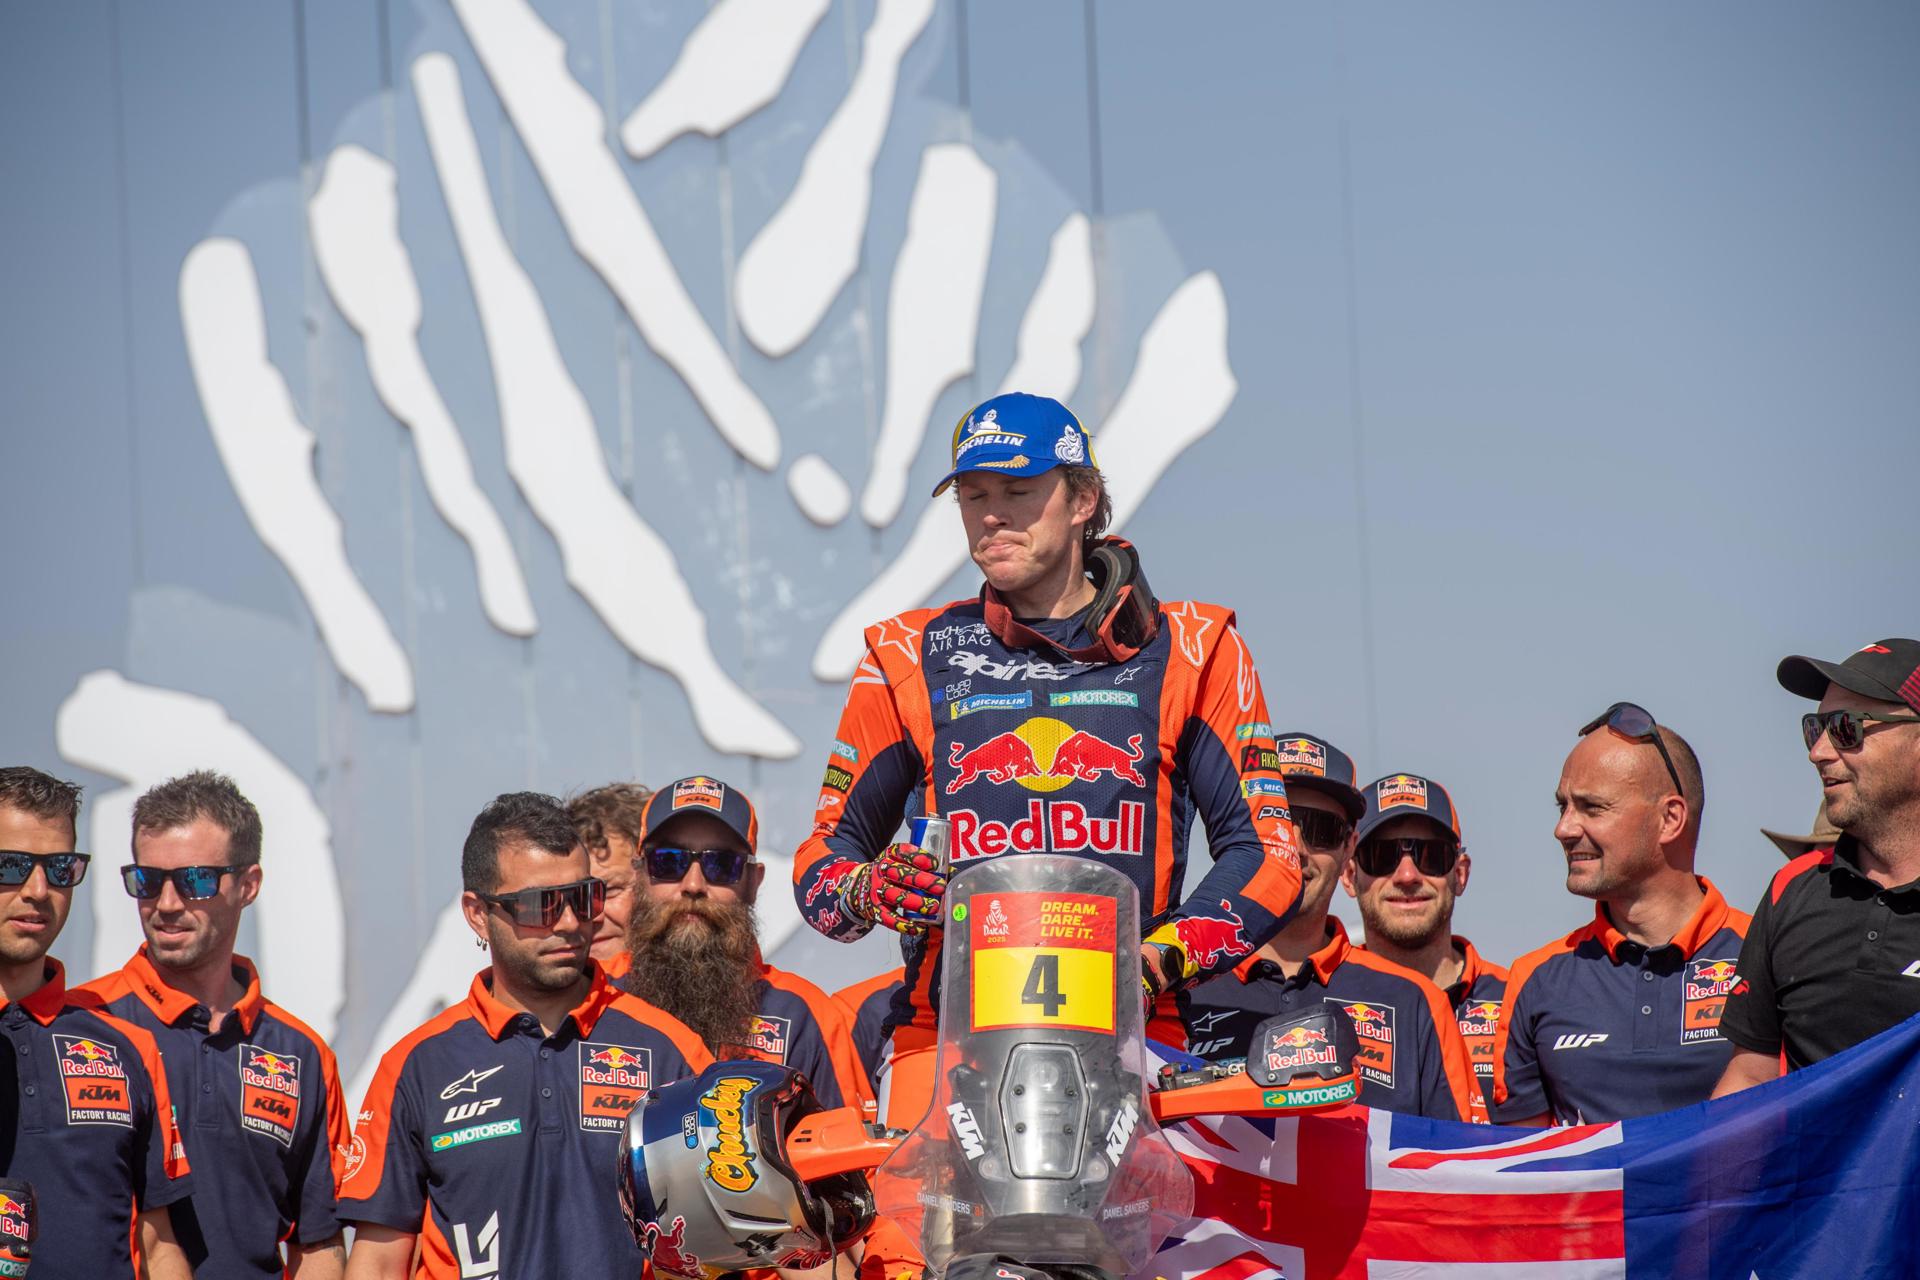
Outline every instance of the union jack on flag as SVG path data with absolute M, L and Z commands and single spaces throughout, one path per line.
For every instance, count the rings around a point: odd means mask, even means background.
M 1732 1097 L 1642 1119 L 1551 1129 L 1502 1129 L 1400 1116 L 1359 1107 L 1297 1117 L 1203 1117 L 1167 1127 L 1165 1134 L 1194 1174 L 1194 1216 L 1169 1239 L 1136 1280 L 1595 1280 L 1641 1276 L 1698 1280 L 1857 1277 L 1910 1280 L 1920 1274 L 1920 1021 L 1920 1016 L 1826 1062 Z

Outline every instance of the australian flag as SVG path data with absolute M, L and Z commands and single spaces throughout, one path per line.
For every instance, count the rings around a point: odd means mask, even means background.
M 1920 1017 L 1828 1061 L 1732 1097 L 1643 1119 L 1548 1129 L 1507 1129 L 1418 1119 L 1360 1108 L 1289 1118 L 1206 1117 L 1168 1127 L 1167 1135 L 1195 1174 L 1195 1217 L 1170 1238 L 1143 1274 L 1168 1280 L 1502 1280 L 1673 1277 L 1679 1280 L 1749 1280 L 1920 1277 Z

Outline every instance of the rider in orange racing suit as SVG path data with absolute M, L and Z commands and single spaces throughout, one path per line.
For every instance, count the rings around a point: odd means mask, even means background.
M 1144 985 L 1151 996 L 1231 968 L 1276 933 L 1295 908 L 1302 879 L 1277 754 L 1257 670 L 1229 609 L 1188 601 L 1155 603 L 1130 544 L 1101 535 L 1112 510 L 1085 431 L 1063 404 L 1015 393 L 980 404 L 954 429 L 952 470 L 934 494 L 955 483 L 973 558 L 987 579 L 979 598 L 900 614 L 868 630 L 818 800 L 814 830 L 795 856 L 796 895 L 808 923 L 831 938 L 851 942 L 879 923 L 902 933 L 907 977 L 888 1017 L 893 1053 L 882 1087 L 884 1119 L 905 1128 L 917 1123 L 931 1099 L 942 874 L 934 860 L 910 846 L 889 843 L 905 815 L 937 814 L 951 821 L 951 869 L 1001 854 L 1045 852 L 1089 857 L 1128 874 L 1138 888 L 1146 935 L 1140 945 Z M 1182 902 L 1188 831 L 1196 812 L 1205 824 L 1214 866 Z

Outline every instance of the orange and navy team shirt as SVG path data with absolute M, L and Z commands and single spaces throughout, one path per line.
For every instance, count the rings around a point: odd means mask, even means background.
M 1297 900 L 1301 876 L 1279 760 L 1257 670 L 1229 609 L 1187 601 L 1162 604 L 1156 637 L 1132 659 L 1117 663 L 1077 663 L 1062 653 L 1092 643 L 1080 618 L 1026 624 L 1057 648 L 1011 648 L 988 626 L 985 598 L 905 613 L 869 629 L 819 794 L 814 830 L 795 857 L 796 895 L 808 923 L 831 938 L 853 941 L 870 927 L 843 911 L 838 890 L 858 865 L 879 856 L 909 814 L 937 814 L 950 820 L 953 867 L 1007 854 L 1052 853 L 1087 857 L 1124 872 L 1138 888 L 1144 931 L 1163 925 L 1201 975 L 1230 968 L 1279 929 Z M 933 1026 L 938 943 L 910 936 L 904 946 L 915 1022 Z M 1182 903 L 1189 829 L 1196 814 L 1205 825 L 1214 866 Z
M 753 1058 L 789 1065 L 806 1076 L 818 1101 L 825 1107 L 858 1106 L 871 1099 L 871 1089 L 855 1045 L 850 1017 L 832 997 L 807 979 L 774 967 L 756 954 L 760 977 L 756 985 L 756 1013 L 745 1048 Z M 631 953 L 621 952 L 606 966 L 609 980 L 624 979 L 631 970 Z
M 1463 958 L 1464 967 L 1460 978 L 1444 990 L 1453 1010 L 1484 1105 L 1490 1109 L 1493 1105 L 1495 1042 L 1509 976 L 1507 968 L 1486 961 L 1468 940 L 1456 934 L 1452 940 Z
M 257 972 L 249 960 L 236 956 L 233 972 L 246 991 L 218 1031 L 210 1031 L 210 1010 L 162 981 L 143 945 L 123 969 L 80 988 L 110 1013 L 150 1033 L 160 1048 L 180 1128 L 198 1159 L 193 1199 L 172 1213 L 174 1229 L 200 1280 L 282 1276 L 281 1240 L 311 1245 L 336 1235 L 334 1156 L 351 1138 L 335 1057 L 317 1033 L 262 995 Z
M 476 975 L 466 999 L 422 1025 L 384 1055 L 357 1120 L 340 1189 L 339 1217 L 348 1222 L 378 1224 L 419 1235 L 418 1280 L 561 1274 L 585 1261 L 596 1275 L 638 1276 L 644 1263 L 619 1211 L 614 1174 L 617 1147 L 628 1113 L 648 1089 L 695 1074 L 712 1060 L 693 1032 L 661 1010 L 610 985 L 597 964 L 589 994 L 548 1037 L 535 1018 L 502 1005 L 492 994 L 490 970 Z
M 26 998 L 0 1006 L 0 1024 L 9 1043 L 7 1055 L 16 1064 L 18 1119 L 7 1175 L 33 1184 L 38 1208 L 38 1237 L 33 1246 L 33 1277 L 134 1277 L 132 1248 L 135 1214 L 179 1204 L 195 1191 L 157 1044 L 150 1034 L 98 1007 L 98 1003 L 66 988 L 63 966 L 49 958 L 44 985 Z M 21 1215 L 0 1202 L 0 1229 Z
M 1615 930 L 1602 903 L 1592 922 L 1516 961 L 1511 969 L 1504 1009 L 1496 1034 L 1495 1119 L 1512 1122 L 1547 1114 L 1555 1124 L 1599 1123 L 1654 1114 L 1706 1100 L 1731 1057 L 1732 1046 L 1718 1028 L 1727 997 L 1737 983 L 1737 962 L 1750 917 L 1730 907 L 1707 879 L 1697 878 L 1705 897 L 1669 944 L 1648 949 Z
M 1327 919 L 1327 944 L 1311 955 L 1291 978 L 1265 957 L 1250 957 L 1232 970 L 1177 995 L 1177 1006 L 1187 1051 L 1210 1060 L 1245 1058 L 1256 1026 L 1276 1015 L 1304 1013 L 1329 1006 L 1344 1010 L 1354 1025 L 1359 1046 L 1356 1063 L 1361 1081 L 1360 1102 L 1369 1107 L 1430 1118 L 1461 1121 L 1477 1119 L 1476 1088 L 1454 1016 L 1441 990 L 1427 979 L 1353 945 L 1338 918 Z M 1165 1019 L 1156 1019 L 1156 1038 L 1165 1038 Z
M 877 1082 L 894 1028 L 892 1017 L 896 1009 L 902 1009 L 902 1016 L 911 1016 L 898 998 L 905 989 L 905 968 L 898 967 L 835 992 L 834 997 L 850 1020 L 856 1051 L 871 1087 Z

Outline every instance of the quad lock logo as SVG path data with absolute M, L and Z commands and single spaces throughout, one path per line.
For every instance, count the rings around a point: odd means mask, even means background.
M 760 1082 L 752 1077 L 728 1076 L 720 1079 L 701 1099 L 701 1108 L 711 1116 L 716 1139 L 707 1152 L 707 1175 L 710 1181 L 728 1190 L 743 1193 L 759 1181 L 753 1152 L 746 1140 L 744 1121 L 744 1102 Z

